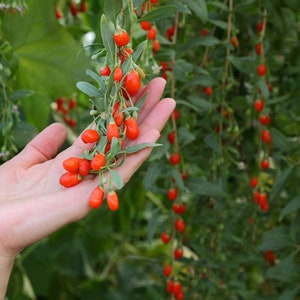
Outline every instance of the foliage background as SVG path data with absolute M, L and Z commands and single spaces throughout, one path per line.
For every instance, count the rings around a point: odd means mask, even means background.
M 175 265 L 185 286 L 186 299 L 276 299 L 285 300 L 300 299 L 299 235 L 300 205 L 299 175 L 300 58 L 299 53 L 300 5 L 298 0 L 234 1 L 232 31 L 238 35 L 240 47 L 234 50 L 226 41 L 229 1 L 193 1 L 161 0 L 157 9 L 166 5 L 173 5 L 179 13 L 177 44 L 172 44 L 164 37 L 164 32 L 174 21 L 174 14 L 167 18 L 159 14 L 155 21 L 160 33 L 159 37 L 162 47 L 155 57 L 159 61 L 174 61 L 172 77 L 167 86 L 165 96 L 175 96 L 180 117 L 177 122 L 178 138 L 184 166 L 190 177 L 181 186 L 181 196 L 189 207 L 185 217 L 187 228 L 184 238 L 186 256 Z M 170 121 L 162 137 L 163 149 L 155 150 L 148 163 L 143 166 L 121 193 L 122 205 L 116 214 L 103 209 L 91 212 L 84 220 L 68 226 L 37 244 L 23 251 L 16 261 L 7 295 L 9 299 L 167 299 L 162 266 L 169 256 L 170 247 L 162 244 L 159 235 L 168 226 L 170 204 L 166 198 L 167 178 L 173 171 L 166 158 L 172 150 L 166 135 L 173 129 Z M 101 42 L 99 31 L 100 16 L 106 9 L 103 0 L 88 0 L 88 12 L 75 18 L 70 17 L 67 1 L 44 0 L 38 1 L 28 0 L 25 13 L 1 12 L 1 87 L 9 96 L 9 102 L 1 93 L 1 145 L 11 145 L 12 155 L 17 152 L 39 131 L 59 117 L 53 108 L 53 103 L 57 97 L 76 97 L 78 104 L 73 116 L 77 121 L 77 126 L 71 130 L 67 144 L 89 123 L 89 102 L 76 88 L 76 81 L 86 80 L 85 70 L 89 68 L 99 69 L 99 63 L 91 58 L 93 52 Z M 269 212 L 261 212 L 253 202 L 249 180 L 253 174 L 259 174 L 257 162 L 261 146 L 254 121 L 256 117 L 251 104 L 257 96 L 257 87 L 261 89 L 271 116 L 272 145 L 267 149 L 272 157 L 272 169 L 259 175 L 269 196 L 270 208 Z M 256 67 L 259 62 L 254 50 L 257 40 L 256 25 L 267 10 L 267 27 L 264 39 L 265 57 L 268 68 L 268 79 L 273 88 L 271 93 L 256 74 Z M 95 46 L 83 49 L 83 35 L 91 31 L 96 35 Z M 226 90 L 222 85 L 227 49 L 230 49 L 229 64 Z M 265 250 L 272 250 L 276 255 L 276 263 L 271 265 L 263 258 Z M 63 24 L 56 19 L 54 12 L 58 4 L 67 16 Z M 230 119 L 222 119 L 218 110 L 220 105 L 229 111 Z M 204 86 L 213 86 L 213 97 L 208 97 L 202 91 Z M 214 129 L 220 121 L 225 125 L 221 138 Z M 9 116 L 13 105 L 18 105 L 18 114 Z M 200 32 L 205 26 L 211 35 L 203 37 Z M 136 31 L 135 39 L 143 38 L 143 32 Z M 210 63 L 202 63 L 208 50 Z M 138 5 L 144 1 L 133 1 Z

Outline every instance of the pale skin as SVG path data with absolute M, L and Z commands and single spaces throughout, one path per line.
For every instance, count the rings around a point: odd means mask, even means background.
M 64 188 L 59 183 L 59 177 L 64 171 L 62 167 L 63 160 L 72 156 L 78 156 L 87 146 L 78 138 L 72 146 L 60 153 L 59 150 L 66 138 L 66 129 L 62 124 L 54 123 L 49 126 L 38 135 L 17 155 L 11 160 L 0 166 L 0 180 L 1 184 L 0 193 L 0 300 L 4 299 L 10 274 L 16 257 L 24 248 L 46 237 L 68 224 L 84 218 L 89 212 L 88 195 L 98 183 L 98 178 L 94 176 L 84 180 L 78 185 L 71 188 Z M 175 107 L 175 101 L 170 98 L 161 99 L 166 82 L 160 78 L 155 78 L 139 94 L 147 93 L 147 98 L 139 114 L 138 120 L 140 131 L 139 137 L 132 143 L 136 144 L 143 143 L 154 143 L 160 138 L 160 133 Z M 116 169 L 126 183 L 151 153 L 152 149 L 148 148 L 126 157 L 125 163 Z

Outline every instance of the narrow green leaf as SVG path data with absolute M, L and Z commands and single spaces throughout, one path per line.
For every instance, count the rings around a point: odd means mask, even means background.
M 228 59 L 232 64 L 235 68 L 244 73 L 253 74 L 255 69 L 256 63 L 256 61 L 252 58 L 254 57 L 236 57 L 232 55 L 228 57 Z
M 104 4 L 104 14 L 107 16 L 108 20 L 114 23 L 116 23 L 117 16 L 118 16 L 122 9 L 122 1 L 118 0 L 106 0 Z
M 168 6 L 163 6 L 152 10 L 141 18 L 141 20 L 145 20 L 153 22 L 160 20 L 163 20 L 174 15 L 175 14 L 177 10 L 175 6 L 171 5 L 166 5 Z
M 132 53 L 132 58 L 135 63 L 137 60 L 145 49 L 146 49 L 147 43 L 147 41 L 144 41 L 140 43 L 136 48 L 133 54 Z
M 279 226 L 281 227 L 276 227 L 268 231 L 263 235 L 262 242 L 259 246 L 258 249 L 262 251 L 271 250 L 278 250 L 283 249 L 292 245 L 288 232 L 288 228 L 284 226 Z
M 218 27 L 224 30 L 227 30 L 228 24 L 229 23 L 219 20 L 209 20 L 209 22 L 216 26 L 217 27 Z
M 221 149 L 219 144 L 217 140 L 215 135 L 211 134 L 210 134 L 206 136 L 204 140 L 205 144 L 209 147 L 215 152 L 219 154 L 221 154 Z
M 86 74 L 97 82 L 99 86 L 99 88 L 103 88 L 104 90 L 105 84 L 105 78 L 102 77 L 98 75 L 98 74 L 91 70 L 86 70 Z
M 202 36 L 188 43 L 186 47 L 188 48 L 186 49 L 194 48 L 200 46 L 207 46 L 212 47 L 217 45 L 221 43 L 221 41 L 217 38 L 213 36 Z
M 283 293 L 280 296 L 278 300 L 294 300 L 299 291 L 300 287 L 299 286 L 293 289 L 289 288 L 285 289 Z
M 146 190 L 152 190 L 155 185 L 155 182 L 157 179 L 162 173 L 164 167 L 163 164 L 156 162 L 149 164 L 146 173 L 144 177 L 144 185 Z
M 299 209 L 300 209 L 300 195 L 299 195 L 295 197 L 290 201 L 287 204 L 283 209 L 281 212 L 280 218 L 282 219 L 286 216 L 294 212 Z
M 205 195 L 215 197 L 226 197 L 227 195 L 218 184 L 212 183 L 200 178 L 189 178 L 186 183 L 187 186 L 190 191 L 198 195 Z
M 152 147 L 150 148 L 157 147 L 161 146 L 161 144 L 155 143 L 141 143 L 141 144 L 130 146 L 127 147 L 125 151 L 126 151 L 127 154 L 130 154 L 135 153 L 146 148 Z
M 32 95 L 36 92 L 35 91 L 29 90 L 18 90 L 14 92 L 7 97 L 12 101 L 15 102 L 21 99 L 23 99 Z
M 293 146 L 291 142 L 287 139 L 285 135 L 276 128 L 271 128 L 270 131 L 272 136 L 272 140 L 275 146 L 279 148 L 281 150 L 286 152 L 290 152 L 292 150 Z
M 113 36 L 115 29 L 113 23 L 109 22 L 104 14 L 101 16 L 100 27 L 102 40 L 107 52 L 107 59 L 108 59 L 107 63 L 109 64 L 113 64 L 115 52 L 115 44 L 113 40 Z
M 272 187 L 271 193 L 270 194 L 270 198 L 272 199 L 276 197 L 283 189 L 286 185 L 286 184 L 290 179 L 293 173 L 294 169 L 295 168 L 289 168 L 280 173 L 278 177 Z
M 78 81 L 76 85 L 78 89 L 82 91 L 84 93 L 91 97 L 101 97 L 101 93 L 99 91 L 95 86 L 90 83 L 82 81 Z
M 117 189 L 121 189 L 124 185 L 122 176 L 116 171 L 114 170 L 110 170 L 110 178 L 112 182 L 112 183 Z
M 206 23 L 208 18 L 208 14 L 206 2 L 205 0 L 184 0 L 183 3 L 185 3 L 196 15 L 203 23 Z

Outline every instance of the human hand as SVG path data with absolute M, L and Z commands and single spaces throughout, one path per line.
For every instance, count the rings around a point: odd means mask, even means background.
M 82 181 L 79 185 L 66 189 L 59 184 L 59 177 L 63 172 L 62 163 L 66 158 L 79 155 L 87 146 L 78 138 L 71 147 L 55 156 L 66 138 L 66 129 L 62 124 L 54 123 L 48 127 L 37 136 L 15 157 L 0 167 L 0 180 L 1 184 L 0 197 L 0 258 L 5 257 L 14 260 L 15 256 L 25 247 L 47 236 L 67 224 L 83 218 L 89 212 L 88 197 L 92 190 L 98 183 L 97 177 L 92 176 Z M 175 100 L 167 98 L 160 101 L 165 85 L 165 81 L 159 77 L 150 82 L 148 86 L 141 91 L 140 96 L 147 92 L 147 98 L 140 111 L 138 119 L 140 134 L 136 140 L 128 142 L 128 144 L 155 143 L 158 139 L 161 131 L 171 114 L 175 106 Z M 133 174 L 146 159 L 152 151 L 149 147 L 127 157 L 124 163 L 115 169 L 122 177 L 125 184 Z M 0 273 L 1 271 L 1 258 L 0 260 Z M 0 283 L 0 296 L 1 294 L 1 281 Z

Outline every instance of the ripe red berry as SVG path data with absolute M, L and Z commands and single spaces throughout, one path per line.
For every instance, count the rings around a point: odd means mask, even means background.
M 99 132 L 97 130 L 93 129 L 87 129 L 82 133 L 81 138 L 81 140 L 85 143 L 93 143 L 98 141 L 100 137 Z
M 163 232 L 160 237 L 163 243 L 165 244 L 169 243 L 169 242 L 171 239 L 170 235 L 165 232 Z
M 262 43 L 260 42 L 256 44 L 255 47 L 256 54 L 259 56 L 262 54 Z
M 120 136 L 120 131 L 118 126 L 114 123 L 109 123 L 107 126 L 107 139 L 110 143 L 111 142 L 113 137 L 119 138 Z
M 119 205 L 119 202 L 117 193 L 114 191 L 109 191 L 106 198 L 107 202 L 107 204 L 110 210 L 114 211 L 118 209 Z
M 202 36 L 206 36 L 208 34 L 208 30 L 206 28 L 202 28 L 200 32 L 201 37 Z
M 212 87 L 208 86 L 209 87 L 205 87 L 204 90 L 205 94 L 209 96 L 211 96 L 213 92 L 213 91 Z
M 255 100 L 254 105 L 254 109 L 259 112 L 263 110 L 264 106 L 264 100 L 262 99 L 257 99 L 259 100 Z
M 74 186 L 78 184 L 82 181 L 82 177 L 77 173 L 75 172 L 71 172 L 67 171 L 66 173 L 62 174 L 59 180 L 59 182 L 62 186 L 66 187 L 70 187 Z
M 79 165 L 82 159 L 83 158 L 75 157 L 70 157 L 63 161 L 63 167 L 66 171 L 73 172 L 78 172 L 79 168 Z
M 177 248 L 175 249 L 173 254 L 175 259 L 179 259 L 182 258 L 183 254 L 183 250 L 181 248 Z
M 253 177 L 250 182 L 250 184 L 251 188 L 255 188 L 257 186 L 258 182 L 259 181 L 257 177 Z
M 75 1 L 72 0 L 70 3 L 70 11 L 72 15 L 73 16 L 75 17 L 77 15 L 78 11 L 77 6 L 75 2 Z
M 111 72 L 111 70 L 109 66 L 107 66 L 103 67 L 100 71 L 100 75 L 103 76 L 109 76 Z
M 101 206 L 103 202 L 104 196 L 104 191 L 102 187 L 98 186 L 92 191 L 92 192 L 89 198 L 89 206 L 92 208 L 97 208 Z
M 173 280 L 168 280 L 167 283 L 166 288 L 166 292 L 169 293 L 173 293 L 173 288 L 174 284 Z
M 126 137 L 130 139 L 130 140 L 134 140 L 138 137 L 139 133 L 139 127 L 136 119 L 130 116 L 131 117 L 126 118 L 124 122 L 126 130 Z
M 152 47 L 155 52 L 158 52 L 160 49 L 160 42 L 158 40 L 154 40 L 152 44 Z
M 173 293 L 175 297 L 181 293 L 182 293 L 182 286 L 180 282 L 174 282 L 173 287 Z
M 175 214 L 183 214 L 186 210 L 186 206 L 183 204 L 179 204 L 175 203 L 174 205 L 173 203 L 172 209 Z
M 263 131 L 262 129 L 261 136 L 261 140 L 265 143 L 270 144 L 272 140 L 271 134 L 269 130 L 265 129 Z
M 173 153 L 170 157 L 169 160 L 171 164 L 176 165 L 180 163 L 181 158 L 179 153 L 177 152 Z
M 260 115 L 259 118 L 260 123 L 263 125 L 269 125 L 271 122 L 271 117 L 268 115 Z
M 141 21 L 140 24 L 142 29 L 146 31 L 150 29 L 151 27 L 151 22 L 147 21 Z
M 86 159 L 82 159 L 79 164 L 78 173 L 82 176 L 87 176 L 89 173 L 91 169 L 91 165 L 90 161 Z
M 267 70 L 267 68 L 265 64 L 263 63 L 262 63 L 258 65 L 257 70 L 257 74 L 260 76 L 264 76 L 266 74 Z
M 155 40 L 156 38 L 157 32 L 156 28 L 152 27 L 148 30 L 147 35 L 148 39 L 151 40 Z
M 172 271 L 172 266 L 171 265 L 167 265 L 165 266 L 164 267 L 163 272 L 165 277 L 169 277 L 171 275 Z
M 180 219 L 176 219 L 175 222 L 175 229 L 179 232 L 184 232 L 185 230 L 186 225 L 184 220 Z
M 266 159 L 262 159 L 264 160 L 261 160 L 260 166 L 262 170 L 265 170 L 269 168 L 269 161 Z
M 260 193 L 258 200 L 258 203 L 262 211 L 263 211 L 267 212 L 269 209 L 268 195 L 265 193 Z
M 140 90 L 141 86 L 141 80 L 140 76 L 138 72 L 134 70 L 132 70 L 125 76 L 124 80 L 126 92 L 131 96 L 134 96 Z
M 63 14 L 61 10 L 58 8 L 56 8 L 55 11 L 55 16 L 57 20 L 58 18 L 58 20 L 63 18 Z
M 237 37 L 238 36 L 232 36 L 230 40 L 231 43 L 234 48 L 238 48 L 239 46 L 239 41 Z
M 256 28 L 256 32 L 258 33 L 262 31 L 264 26 L 263 21 L 259 21 L 261 22 L 258 22 Z
M 87 4 L 85 0 L 82 0 L 79 10 L 81 13 L 87 12 L 88 8 Z
M 170 144 L 174 144 L 175 142 L 175 132 L 174 131 L 168 134 L 168 139 L 170 143 Z
M 130 41 L 130 37 L 128 33 L 123 29 L 117 29 L 113 36 L 113 38 L 117 46 L 120 47 L 126 46 Z
M 174 201 L 175 201 L 178 195 L 178 189 L 176 188 L 169 188 L 167 194 L 167 195 L 169 199 L 169 200 Z
M 113 77 L 115 81 L 120 82 L 123 76 L 123 72 L 121 67 L 119 66 L 118 65 L 115 69 Z
M 98 171 L 106 165 L 106 157 L 103 153 L 99 153 L 94 156 L 94 157 L 91 161 L 90 165 L 93 170 Z
M 115 103 L 115 104 L 113 108 L 113 118 L 117 126 L 120 126 L 122 123 L 124 119 L 124 113 L 120 111 L 120 102 L 119 102 Z
M 276 261 L 276 256 L 274 252 L 272 251 L 274 250 L 267 250 L 266 252 L 265 250 L 264 256 L 265 260 L 271 265 L 274 265 Z

